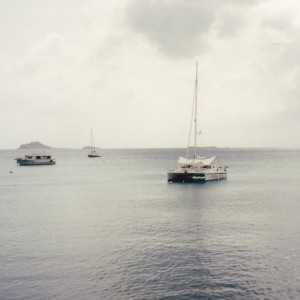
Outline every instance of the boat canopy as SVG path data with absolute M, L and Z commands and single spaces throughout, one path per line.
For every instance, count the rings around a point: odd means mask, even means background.
M 216 158 L 216 156 L 208 158 L 196 156 L 198 157 L 195 159 L 188 159 L 183 157 L 179 157 L 177 164 L 183 166 L 189 165 L 196 166 L 208 166 L 212 165 L 212 164 Z

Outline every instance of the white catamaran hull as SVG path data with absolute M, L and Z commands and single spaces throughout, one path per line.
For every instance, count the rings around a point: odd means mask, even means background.
M 218 173 L 208 174 L 205 175 L 205 181 L 217 180 L 226 179 L 227 177 L 227 173 L 223 172 L 222 173 Z
M 216 172 L 211 172 L 207 173 L 203 172 L 181 172 L 171 171 L 169 172 L 168 173 L 168 182 L 179 182 L 183 183 L 196 182 L 204 182 L 209 181 L 226 179 L 228 174 L 224 171 Z

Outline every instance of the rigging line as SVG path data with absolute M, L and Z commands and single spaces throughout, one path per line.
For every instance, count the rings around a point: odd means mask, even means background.
M 196 67 L 195 86 L 193 101 L 193 104 L 191 118 L 190 128 L 189 132 L 189 136 L 187 152 L 187 159 L 189 155 L 189 152 L 191 136 L 193 120 L 195 122 L 194 129 L 195 133 L 194 140 L 194 159 L 198 158 L 197 157 L 197 100 L 198 82 L 198 61 L 196 61 Z M 193 118 L 194 116 L 194 120 Z
M 195 91 L 194 95 L 195 99 L 195 116 L 194 122 L 195 120 L 195 126 L 194 131 L 195 129 L 194 144 L 194 148 L 195 146 L 194 153 L 194 157 L 196 160 L 197 154 L 197 133 L 198 135 L 197 129 L 198 131 L 197 124 L 198 126 L 197 121 L 198 121 L 197 118 L 198 110 L 197 105 L 198 105 L 197 101 L 198 83 L 198 61 L 196 61 L 196 70 L 195 87 Z
M 189 157 L 189 153 L 191 138 L 192 129 L 193 121 L 194 110 L 195 104 L 195 99 L 193 96 L 193 100 L 192 111 L 190 121 L 189 133 L 188 144 L 186 156 L 187 159 Z
M 206 120 L 206 124 L 209 126 L 207 126 L 209 134 L 212 144 L 213 147 L 217 147 L 215 142 L 214 130 L 212 130 L 212 127 L 216 128 L 215 123 L 213 127 L 211 122 L 210 121 L 210 120 L 207 110 L 203 110 L 204 112 L 204 116 Z M 218 160 L 221 165 L 222 163 L 222 161 L 219 154 L 218 156 Z M 217 149 L 219 148 L 215 148 Z
M 90 147 L 92 151 L 93 145 L 93 130 L 91 127 L 90 141 Z

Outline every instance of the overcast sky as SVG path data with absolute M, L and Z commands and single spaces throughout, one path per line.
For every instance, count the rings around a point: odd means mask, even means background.
M 203 146 L 236 147 L 300 147 L 300 76 L 299 72 L 300 54 L 300 0 L 169 0 L 109 0 L 10 0 L 0 2 L 0 149 L 16 148 L 23 143 L 38 141 L 54 147 L 81 148 L 89 143 L 90 128 L 93 127 L 97 146 L 105 148 L 142 147 L 186 147 L 192 106 L 195 71 L 195 60 L 199 61 L 199 89 L 201 141 Z

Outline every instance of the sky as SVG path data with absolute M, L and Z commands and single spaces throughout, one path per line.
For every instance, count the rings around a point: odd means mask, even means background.
M 24 143 L 36 141 L 58 148 L 81 148 L 89 144 L 91 127 L 94 131 L 97 146 L 103 148 L 179 148 L 187 146 L 194 90 L 195 64 L 198 60 L 198 91 L 200 132 L 199 140 L 200 146 L 234 147 L 300 147 L 300 2 L 296 0 L 144 0 L 12 0 L 0 2 L 0 149 L 13 149 Z

